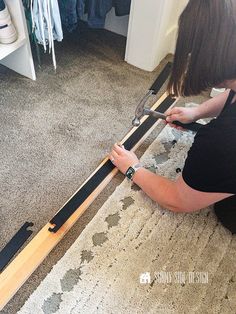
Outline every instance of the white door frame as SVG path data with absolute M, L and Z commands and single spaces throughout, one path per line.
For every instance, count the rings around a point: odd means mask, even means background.
M 144 0 L 132 0 L 131 7 L 128 30 L 127 42 L 125 60 L 129 63 L 139 68 L 149 71 L 153 71 L 163 58 L 169 53 L 174 53 L 178 23 L 178 18 L 188 1 L 189 0 Z

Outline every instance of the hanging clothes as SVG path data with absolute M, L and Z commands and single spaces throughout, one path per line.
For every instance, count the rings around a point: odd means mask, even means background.
M 85 4 L 85 0 L 60 0 L 58 1 L 61 15 L 61 20 L 63 25 L 68 32 L 70 32 L 74 31 L 77 27 L 79 18 L 82 18 L 83 13 L 84 13 Z
M 107 12 L 111 10 L 112 6 L 112 0 L 59 0 L 59 4 L 61 15 L 62 24 L 63 24 L 68 32 L 73 32 L 77 28 L 79 20 L 83 19 L 85 13 L 88 17 L 87 22 L 89 27 L 94 28 L 104 28 L 105 20 Z
M 0 11 L 4 10 L 6 6 L 3 0 L 0 0 Z
M 111 9 L 113 5 L 113 1 L 111 0 L 88 0 L 87 6 L 88 16 L 88 26 L 92 28 L 104 28 L 105 23 L 106 15 Z
M 53 65 L 56 70 L 56 61 L 54 44 L 54 40 L 62 41 L 63 37 L 62 27 L 61 22 L 60 13 L 57 0 L 31 0 L 32 27 L 36 37 L 38 43 L 44 45 L 44 51 L 46 52 L 48 44 L 49 49 L 49 53 L 52 53 Z
M 115 12 L 116 16 L 121 16 L 128 15 L 130 12 L 131 0 L 113 0 L 113 5 L 115 8 Z
M 115 7 L 115 12 L 117 16 L 129 15 L 131 0 L 59 0 L 59 5 L 61 16 L 62 23 L 65 28 L 68 32 L 73 32 L 77 28 L 79 20 L 83 20 L 86 13 L 87 15 L 87 23 L 89 27 L 94 28 L 104 28 L 106 16 L 109 11 L 110 11 L 112 7 Z

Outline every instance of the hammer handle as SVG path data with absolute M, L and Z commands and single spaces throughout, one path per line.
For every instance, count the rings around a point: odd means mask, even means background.
M 180 122 L 181 121 L 173 121 L 171 123 L 181 127 L 185 129 L 187 129 L 196 132 L 199 130 L 202 125 L 202 124 L 195 122 L 185 124 Z M 157 111 L 153 111 L 149 109 L 145 108 L 143 113 L 145 114 L 143 115 L 148 115 L 152 116 L 157 119 L 161 119 L 166 120 L 166 115 L 163 113 Z
M 196 132 L 202 127 L 202 124 L 195 122 L 185 124 L 178 121 L 173 121 L 172 123 L 185 129 L 186 129 Z

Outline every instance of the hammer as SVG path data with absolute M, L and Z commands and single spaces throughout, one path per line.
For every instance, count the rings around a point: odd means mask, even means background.
M 138 105 L 135 112 L 135 117 L 132 122 L 133 126 L 137 126 L 136 127 L 140 125 L 140 121 L 143 116 L 148 115 L 153 117 L 157 119 L 161 119 L 166 120 L 166 115 L 160 112 L 151 110 L 147 108 L 145 108 L 145 105 L 147 101 L 152 95 L 156 95 L 167 78 L 166 75 L 169 70 L 170 64 L 167 64 L 167 65 L 164 69 L 160 75 L 152 85 L 148 92 L 147 93 L 142 99 Z M 199 130 L 202 125 L 202 124 L 194 122 L 192 123 L 185 124 L 178 121 L 173 121 L 172 123 L 185 129 L 192 130 L 190 131 L 196 132 Z

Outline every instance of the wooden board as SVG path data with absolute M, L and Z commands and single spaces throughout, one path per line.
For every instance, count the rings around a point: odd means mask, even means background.
M 4 307 L 24 283 L 37 268 L 48 255 L 51 251 L 60 241 L 71 228 L 79 218 L 106 186 L 117 173 L 119 169 L 114 168 L 110 173 L 94 191 L 72 215 L 62 227 L 55 233 L 49 232 L 48 229 L 53 226 L 48 222 L 30 242 L 16 257 L 0 275 L 0 311 Z M 132 150 L 135 151 L 161 121 L 157 119 L 157 121 L 142 138 L 139 142 L 136 143 Z M 167 95 L 166 93 L 150 108 L 154 110 L 166 99 Z M 109 158 L 105 158 L 98 167 L 82 185 L 83 186 L 108 159 Z M 125 142 L 137 128 L 133 127 L 130 131 L 123 139 L 121 143 Z M 140 122 L 142 123 L 149 117 L 143 117 Z

